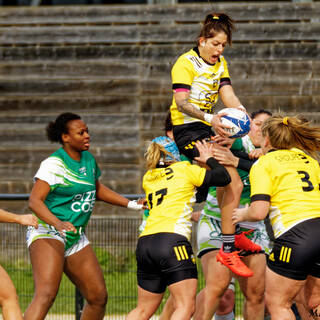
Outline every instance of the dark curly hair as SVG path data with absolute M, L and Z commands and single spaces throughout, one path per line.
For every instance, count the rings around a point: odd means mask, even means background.
M 46 128 L 46 132 L 48 140 L 52 142 L 58 142 L 62 144 L 63 144 L 62 138 L 62 134 L 67 134 L 68 132 L 68 123 L 71 121 L 75 120 L 79 120 L 82 118 L 78 115 L 73 113 L 66 112 L 68 113 L 63 113 L 58 116 L 55 121 L 49 122 Z

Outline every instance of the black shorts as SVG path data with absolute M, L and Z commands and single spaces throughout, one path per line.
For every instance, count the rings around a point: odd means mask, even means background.
M 293 227 L 278 238 L 275 239 L 272 251 L 267 260 L 267 264 L 270 269 L 276 273 L 288 278 L 296 280 L 305 280 L 309 274 L 320 279 L 320 241 L 319 243 L 320 218 L 316 218 L 314 219 L 310 219 L 300 223 Z
M 195 146 L 195 142 L 203 139 L 210 138 L 216 134 L 212 131 L 212 127 L 207 125 L 202 122 L 195 122 L 193 123 L 173 126 L 173 133 L 175 142 L 177 145 L 180 152 L 181 153 L 191 159 L 199 156 L 199 152 Z
M 145 290 L 155 293 L 163 293 L 168 285 L 187 279 L 197 278 L 197 271 L 196 262 L 193 253 L 192 247 L 189 241 L 184 236 L 173 233 L 159 233 L 151 235 L 143 236 L 139 238 L 136 251 L 137 267 L 137 273 L 138 285 Z

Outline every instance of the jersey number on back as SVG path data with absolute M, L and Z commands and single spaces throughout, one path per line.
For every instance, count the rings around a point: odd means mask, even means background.
M 164 198 L 164 197 L 167 193 L 167 188 L 163 188 L 153 193 L 148 194 L 147 199 L 148 197 L 149 209 L 152 209 L 154 205 L 154 203 L 152 202 L 156 201 L 156 203 L 155 205 L 157 206 L 161 204 Z
M 310 191 L 314 190 L 314 187 L 312 183 L 309 179 L 310 179 L 310 175 L 305 171 L 297 171 L 299 175 L 303 175 L 303 177 L 301 177 L 302 182 L 306 183 L 308 185 L 302 187 L 303 191 L 307 192 Z

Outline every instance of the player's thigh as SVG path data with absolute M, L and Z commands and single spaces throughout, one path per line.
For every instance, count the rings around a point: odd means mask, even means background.
M 304 304 L 308 309 L 316 307 L 320 305 L 320 278 L 312 277 L 313 276 L 308 276 L 308 277 L 305 284 L 301 290 L 296 298 L 296 302 L 297 301 Z
M 162 300 L 164 293 L 154 293 L 144 289 L 139 286 L 138 287 L 138 296 L 137 307 L 142 309 L 150 316 L 154 314 L 154 313 L 158 308 Z
M 0 267 L 0 279 L 1 283 L 0 290 L 0 305 L 2 305 L 5 300 L 7 300 L 16 299 L 17 295 L 16 294 L 16 290 L 12 281 L 9 276 L 5 270 L 1 265 Z
M 58 290 L 62 275 L 63 271 L 64 259 L 64 244 L 58 240 L 52 239 L 38 239 L 33 242 L 29 247 L 30 256 L 33 272 L 34 281 L 36 290 Z
M 195 305 L 197 286 L 197 279 L 191 278 L 190 279 L 186 279 L 172 284 L 168 286 L 169 291 L 174 301 L 174 305 L 175 307 L 180 306 L 185 306 L 185 307 L 189 306 L 193 306 Z
M 217 261 L 216 257 L 220 248 L 222 247 L 222 240 L 221 221 L 212 217 L 201 214 L 200 219 L 198 223 L 197 242 L 198 248 L 198 256 L 201 260 L 202 269 L 204 274 L 206 285 L 208 287 L 213 286 L 216 288 L 220 287 L 220 290 L 225 290 L 228 286 L 232 275 L 230 270 Z M 217 282 L 217 276 L 220 279 Z
M 88 298 L 93 295 L 99 294 L 102 295 L 106 295 L 106 288 L 102 270 L 100 266 L 96 256 L 90 244 L 83 248 L 79 251 L 67 257 L 65 262 L 64 271 L 69 278 L 79 289 L 86 298 Z
M 217 261 L 216 257 L 218 253 L 218 250 L 213 250 L 204 254 L 201 258 L 201 263 L 204 274 L 206 287 L 210 288 L 210 290 L 217 292 L 220 296 L 226 289 L 231 281 L 232 275 L 231 271 L 223 265 Z
M 306 282 L 306 280 L 297 280 L 286 277 L 276 273 L 267 267 L 266 272 L 266 300 L 269 311 L 274 306 L 280 305 L 281 306 L 290 307 L 292 302 Z
M 266 258 L 264 253 L 260 253 L 258 254 L 254 254 L 247 256 L 243 258 L 243 262 L 253 271 L 253 276 L 248 278 L 240 277 L 238 279 L 241 290 L 246 298 L 262 297 L 264 295 L 265 287 Z

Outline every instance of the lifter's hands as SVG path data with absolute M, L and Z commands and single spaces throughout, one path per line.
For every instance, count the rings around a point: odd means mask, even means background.
M 231 152 L 229 148 L 220 146 L 218 144 L 214 150 L 214 158 L 221 164 L 225 166 L 234 166 L 236 169 L 239 163 L 239 158 L 234 156 L 232 152 Z
M 199 156 L 194 158 L 197 161 L 201 163 L 206 164 L 206 162 L 209 158 L 213 157 L 214 144 L 213 143 L 209 143 L 204 140 L 200 141 L 197 141 L 195 145 L 198 150 L 200 155 Z

